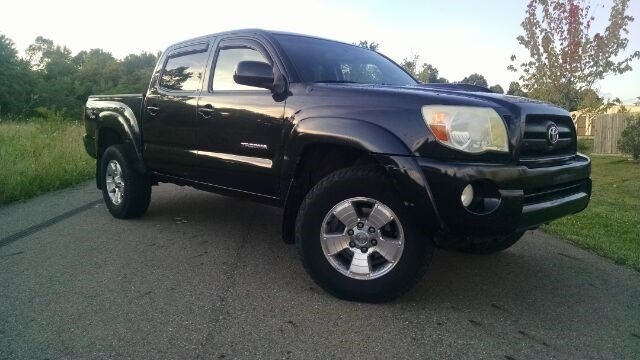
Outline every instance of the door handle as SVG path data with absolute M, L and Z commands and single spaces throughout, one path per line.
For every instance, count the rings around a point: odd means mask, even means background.
M 152 116 L 156 116 L 160 109 L 160 108 L 152 106 L 147 106 L 147 112 Z
M 198 109 L 198 114 L 204 118 L 207 119 L 212 117 L 215 110 L 212 105 L 208 104 L 207 104 L 202 107 Z

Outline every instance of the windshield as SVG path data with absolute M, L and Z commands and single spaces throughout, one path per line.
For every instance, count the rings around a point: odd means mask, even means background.
M 292 62 L 297 72 L 304 82 L 353 83 L 395 85 L 415 85 L 416 81 L 412 78 L 397 65 L 383 56 L 373 51 L 362 48 L 333 41 L 311 38 L 303 36 L 276 34 L 276 38 Z

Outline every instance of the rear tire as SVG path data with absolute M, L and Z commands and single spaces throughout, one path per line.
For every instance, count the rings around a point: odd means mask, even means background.
M 388 179 L 383 171 L 367 168 L 349 168 L 334 172 L 317 183 L 306 196 L 297 215 L 296 228 L 296 242 L 303 265 L 314 281 L 327 292 L 341 299 L 369 302 L 385 302 L 395 299 L 410 289 L 421 279 L 429 264 L 434 246 L 432 241 L 413 221 L 403 203 L 399 199 L 393 183 Z M 341 237 L 339 243 L 329 243 L 327 239 L 333 236 Z M 351 215 L 342 215 L 345 208 Z M 338 230 L 329 232 L 329 226 Z
M 457 246 L 458 251 L 471 254 L 488 255 L 503 251 L 512 246 L 522 238 L 525 233 L 524 231 L 522 232 L 518 232 L 502 237 L 478 240 L 471 239 L 463 244 Z
M 151 193 L 151 183 L 148 175 L 137 172 L 133 167 L 133 163 L 129 148 L 123 144 L 109 146 L 101 157 L 100 178 L 103 198 L 110 213 L 116 218 L 124 219 L 140 217 L 146 212 L 149 206 Z

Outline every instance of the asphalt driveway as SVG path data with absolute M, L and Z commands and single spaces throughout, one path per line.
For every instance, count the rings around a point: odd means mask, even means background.
M 344 302 L 327 295 L 310 280 L 299 263 L 295 248 L 280 241 L 280 209 L 169 185 L 154 188 L 151 207 L 144 218 L 128 221 L 114 220 L 99 200 L 100 195 L 91 182 L 81 186 L 0 208 L 0 359 L 89 358 L 411 358 L 482 358 L 505 359 L 559 358 L 640 358 L 640 275 L 536 230 L 511 249 L 495 256 L 475 256 L 437 251 L 427 277 L 410 293 L 396 302 L 380 305 Z

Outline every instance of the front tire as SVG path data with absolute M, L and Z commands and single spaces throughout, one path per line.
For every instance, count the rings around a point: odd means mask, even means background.
M 316 283 L 325 290 L 338 298 L 367 302 L 383 302 L 395 299 L 411 288 L 421 279 L 429 264 L 433 250 L 433 243 L 414 222 L 395 190 L 394 184 L 388 179 L 383 171 L 367 168 L 349 168 L 334 172 L 317 183 L 305 197 L 297 217 L 296 226 L 296 242 L 305 268 Z
M 124 145 L 112 145 L 106 149 L 101 159 L 100 178 L 103 198 L 110 213 L 116 218 L 124 219 L 129 218 L 136 218 L 141 216 L 147 211 L 150 202 L 151 188 L 151 184 L 148 175 L 139 173 L 133 168 L 133 164 L 128 147 Z

